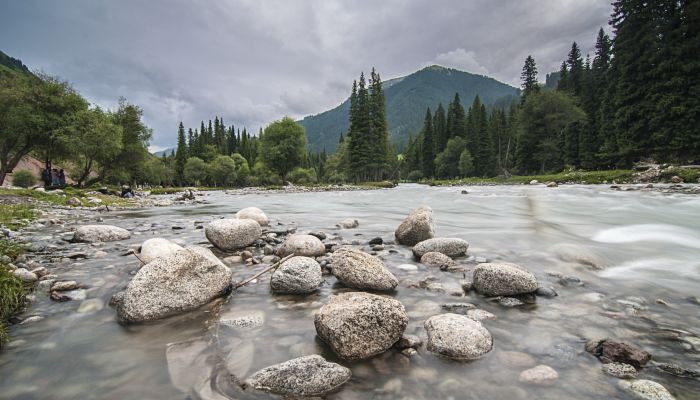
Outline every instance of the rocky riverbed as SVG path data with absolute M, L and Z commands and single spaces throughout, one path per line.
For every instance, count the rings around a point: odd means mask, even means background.
M 11 328 L 12 341 L 0 356 L 0 398 L 264 398 L 275 395 L 339 398 L 613 398 L 693 399 L 700 390 L 700 335 L 699 266 L 700 204 L 696 196 L 645 191 L 615 191 L 605 187 L 473 187 L 466 196 L 458 188 L 434 188 L 404 185 L 392 190 L 315 193 L 204 193 L 200 203 L 123 211 L 52 210 L 41 221 L 14 236 L 28 241 L 32 250 L 15 263 L 39 281 L 30 306 Z M 231 288 L 290 256 L 281 266 L 236 289 Z

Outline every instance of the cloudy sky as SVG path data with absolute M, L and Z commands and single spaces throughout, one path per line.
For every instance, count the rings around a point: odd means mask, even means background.
M 296 117 L 319 113 L 342 102 L 349 93 L 350 84 L 361 72 L 376 67 L 385 80 L 410 73 L 426 65 L 438 64 L 490 76 L 517 87 L 523 62 L 528 53 L 536 59 L 542 82 L 547 72 L 557 70 L 572 41 L 578 41 L 585 53 L 591 51 L 598 28 L 606 27 L 611 8 L 608 0 L 384 0 L 380 1 L 290 0 L 234 0 L 228 1 L 138 0 L 0 0 L 0 49 L 35 69 L 56 75 L 69 81 L 93 103 L 112 109 L 121 95 L 143 108 L 145 121 L 154 131 L 152 150 L 173 146 L 180 119 L 190 128 L 219 114 L 228 123 L 254 130 L 285 115 Z

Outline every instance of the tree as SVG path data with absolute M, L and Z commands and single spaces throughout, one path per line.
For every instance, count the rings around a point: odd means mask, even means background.
M 422 172 L 424 177 L 429 178 L 434 176 L 435 168 L 434 164 L 435 160 L 435 155 L 434 151 L 435 147 L 434 142 L 434 132 L 430 108 L 427 108 L 426 114 L 421 134 L 422 136 L 422 145 L 421 166 Z
M 461 155 L 466 149 L 466 141 L 460 137 L 455 137 L 450 139 L 449 140 L 444 151 L 438 154 L 435 160 L 435 175 L 441 178 L 453 178 L 460 175 L 460 171 L 459 164 Z
M 388 128 L 386 116 L 385 101 L 381 79 L 378 73 L 372 68 L 371 74 L 369 98 L 369 109 L 371 133 L 371 140 L 369 148 L 371 152 L 370 169 L 370 178 L 374 181 L 378 181 L 382 179 L 389 162 L 388 153 L 389 155 Z
M 448 106 L 446 126 L 449 138 L 458 136 L 466 138 L 467 134 L 467 124 L 465 112 L 458 93 L 456 92 L 452 101 Z
M 207 179 L 208 173 L 208 168 L 206 163 L 202 159 L 195 157 L 191 157 L 187 160 L 184 171 L 184 176 L 187 181 L 195 185 L 199 185 Z
M 81 111 L 76 114 L 72 125 L 68 128 L 70 135 L 63 138 L 65 147 L 70 148 L 76 167 L 73 177 L 80 188 L 94 170 L 96 163 L 102 166 L 109 165 L 119 153 L 122 147 L 122 128 L 114 124 L 110 115 L 102 111 L 99 107 L 95 108 Z
M 447 128 L 447 123 L 446 114 L 442 104 L 443 103 L 439 103 L 433 119 L 434 130 L 435 146 L 435 154 L 442 152 L 447 144 L 449 134 Z
M 185 141 L 185 137 L 184 126 L 182 122 L 180 122 L 178 130 L 178 134 L 177 147 L 175 156 L 176 160 L 175 169 L 178 182 L 184 182 L 184 171 L 185 165 L 189 156 L 189 150 Z M 190 128 L 189 132 L 191 138 L 192 132 Z
M 219 155 L 210 163 L 208 173 L 212 183 L 216 186 L 221 186 L 225 187 L 233 185 L 236 180 L 236 171 L 237 169 L 236 164 L 232 157 L 224 155 Z
M 150 155 L 147 149 L 147 147 L 152 135 L 151 130 L 141 121 L 143 112 L 141 108 L 133 104 L 128 103 L 125 98 L 119 98 L 119 105 L 117 111 L 112 114 L 114 123 L 122 128 L 122 149 L 112 164 L 108 165 L 103 165 L 104 170 L 101 175 L 106 177 L 113 182 L 132 182 L 137 179 L 141 178 L 140 174 L 144 163 Z
M 524 102 L 527 96 L 534 93 L 538 93 L 540 89 L 537 78 L 538 71 L 536 65 L 534 58 L 530 54 L 526 59 L 521 73 L 522 87 L 521 103 Z
M 460 155 L 459 160 L 458 166 L 460 173 L 464 176 L 470 176 L 473 172 L 473 160 L 469 150 L 465 148 Z
M 296 167 L 301 165 L 306 149 L 307 142 L 303 127 L 287 116 L 279 120 L 274 122 L 266 127 L 260 141 L 260 145 L 258 156 L 262 161 L 266 167 L 276 172 L 279 176 L 283 178 L 292 170 Z

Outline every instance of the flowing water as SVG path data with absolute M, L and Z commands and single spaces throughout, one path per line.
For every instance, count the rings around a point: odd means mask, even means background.
M 434 188 L 405 184 L 394 189 L 374 191 L 241 195 L 212 192 L 205 195 L 208 204 L 150 209 L 106 214 L 104 222 L 132 230 L 131 240 L 94 246 L 71 243 L 69 251 L 106 252 L 106 257 L 72 261 L 58 259 L 48 268 L 63 279 L 73 279 L 87 286 L 86 297 L 108 303 L 111 296 L 126 285 L 139 264 L 135 257 L 122 255 L 149 237 L 164 237 L 186 244 L 207 244 L 203 231 L 195 226 L 252 205 L 262 208 L 273 222 L 298 225 L 298 232 L 321 230 L 370 251 L 366 241 L 377 236 L 393 241 L 393 231 L 412 208 L 425 204 L 433 207 L 438 236 L 464 238 L 470 243 L 469 256 L 457 261 L 464 271 L 445 272 L 418 264 L 407 246 L 389 245 L 377 253 L 401 282 L 393 296 L 404 304 L 411 320 L 406 331 L 426 339 L 423 323 L 430 316 L 441 313 L 441 304 L 467 301 L 495 315 L 497 319 L 482 321 L 494 337 L 494 349 L 482 359 L 470 362 L 456 362 L 436 357 L 421 347 L 411 359 L 392 349 L 366 362 L 342 363 L 315 335 L 313 314 L 332 294 L 347 291 L 329 275 L 319 292 L 304 297 L 272 295 L 268 286 L 269 275 L 233 293 L 221 311 L 263 321 L 261 326 L 219 328 L 216 340 L 212 335 L 212 306 L 152 323 L 128 326 L 117 324 L 114 310 L 106 305 L 97 311 L 77 313 L 81 301 L 53 302 L 42 292 L 24 315 L 42 315 L 45 319 L 29 324 L 12 326 L 13 343 L 0 355 L 0 399 L 186 399 L 267 398 L 266 394 L 240 390 L 231 380 L 229 370 L 242 379 L 258 369 L 303 355 L 318 354 L 352 368 L 353 378 L 329 398 L 348 399 L 382 398 L 433 399 L 629 398 L 616 379 L 601 372 L 601 362 L 583 350 L 586 338 L 613 337 L 649 351 L 655 360 L 697 370 L 700 365 L 700 305 L 690 296 L 700 296 L 700 197 L 639 191 L 617 192 L 602 186 L 565 186 L 554 189 L 520 186 L 467 188 L 470 194 L 460 194 L 462 188 Z M 541 286 L 552 286 L 560 296 L 536 299 L 536 303 L 510 309 L 472 292 L 457 298 L 462 279 L 471 280 L 471 270 L 483 259 L 515 262 L 535 273 Z M 700 398 L 700 380 L 673 376 L 648 364 L 639 377 L 660 382 L 679 399 Z M 521 371 L 537 364 L 547 364 L 559 372 L 559 379 L 550 387 L 531 386 L 517 380 Z M 75 226 L 39 228 L 33 235 L 51 242 Z M 235 281 L 249 277 L 264 267 L 233 265 Z M 334 224 L 347 217 L 360 219 L 360 227 L 352 230 L 337 230 Z M 418 287 L 432 276 L 432 291 Z M 601 270 L 592 269 L 591 265 L 606 266 Z

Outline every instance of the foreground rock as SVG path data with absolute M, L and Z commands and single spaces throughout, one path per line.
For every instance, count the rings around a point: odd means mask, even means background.
M 533 292 L 537 290 L 538 286 L 536 277 L 529 271 L 515 264 L 507 263 L 484 263 L 478 265 L 474 271 L 473 276 L 473 287 L 480 293 L 487 296 L 508 296 Z
M 421 256 L 420 261 L 422 264 L 433 267 L 441 268 L 449 268 L 455 266 L 455 262 L 451 258 L 446 255 L 442 253 L 436 252 L 427 252 Z
M 431 317 L 425 322 L 424 326 L 428 335 L 427 350 L 441 356 L 459 360 L 474 360 L 482 357 L 492 349 L 493 345 L 492 337 L 488 330 L 479 322 L 463 315 L 449 313 Z
M 285 396 L 322 396 L 336 390 L 351 378 L 351 370 L 336 363 L 327 362 L 323 357 L 316 355 L 311 355 L 294 359 L 268 367 L 256 372 L 246 380 L 246 385 L 255 389 L 262 390 Z
M 586 342 L 586 350 L 600 359 L 600 361 L 606 364 L 611 363 L 621 363 L 628 364 L 639 370 L 652 358 L 649 352 L 631 346 L 625 343 L 619 342 L 609 339 L 594 339 Z
M 674 396 L 670 394 L 666 388 L 660 384 L 656 382 L 648 380 L 635 380 L 631 382 L 620 381 L 620 386 L 627 391 L 639 399 L 646 400 L 675 400 Z
M 381 353 L 392 347 L 402 336 L 409 320 L 404 307 L 398 300 L 361 292 L 352 292 L 338 295 L 333 297 L 322 307 L 317 311 L 314 321 L 316 331 L 319 337 L 330 346 L 332 350 L 342 358 L 348 360 L 354 360 L 365 359 Z
M 556 370 L 546 365 L 538 365 L 538 366 L 528 369 L 522 372 L 519 376 L 519 381 L 524 383 L 543 386 L 550 386 L 555 383 L 559 376 Z
M 25 268 L 16 268 L 12 273 L 14 276 L 24 282 L 34 282 L 38 280 L 38 276 L 34 273 L 30 271 Z
M 239 219 L 248 219 L 256 221 L 260 226 L 265 226 L 269 225 L 269 220 L 265 213 L 260 209 L 256 207 L 248 207 L 238 211 L 235 216 Z
M 123 322 L 138 322 L 158 319 L 181 312 L 193 310 L 224 294 L 230 288 L 231 280 L 231 271 L 225 266 L 207 249 L 200 247 L 187 247 L 170 255 L 158 258 L 142 267 L 137 273 L 119 298 L 117 306 L 118 319 Z
M 614 363 L 603 364 L 602 368 L 603 372 L 621 379 L 631 379 L 637 377 L 637 371 L 632 365 L 621 363 L 614 362 Z
M 313 257 L 325 255 L 325 246 L 321 241 L 321 240 L 314 236 L 305 234 L 296 234 L 288 237 L 282 245 L 277 250 L 277 255 L 280 257 L 284 257 L 291 254 L 298 256 Z
M 319 263 L 310 257 L 295 256 L 280 265 L 272 275 L 270 284 L 273 292 L 287 294 L 306 294 L 317 290 L 322 281 L 322 271 Z
M 182 249 L 182 247 L 166 239 L 160 238 L 152 238 L 144 241 L 139 250 L 139 259 L 145 264 L 149 263 L 159 257 L 167 256 L 176 252 L 177 251 Z
M 86 225 L 78 228 L 75 232 L 73 238 L 73 242 L 82 242 L 86 243 L 101 242 L 107 242 L 123 240 L 130 238 L 130 233 L 125 229 L 110 225 Z
M 412 248 L 413 253 L 417 258 L 421 258 L 425 254 L 429 252 L 436 252 L 444 254 L 450 257 L 455 257 L 464 256 L 467 252 L 469 244 L 465 240 L 457 238 L 434 238 L 425 240 L 418 243 Z
M 367 253 L 355 249 L 343 247 L 334 252 L 331 261 L 332 271 L 338 280 L 346 286 L 358 289 L 365 290 L 390 291 L 395 289 L 398 284 L 397 278 L 388 270 L 380 259 Z
M 399 226 L 394 233 L 398 242 L 404 245 L 413 246 L 420 242 L 434 237 L 435 231 L 434 222 L 431 208 L 427 206 L 423 206 L 412 211 L 404 221 Z
M 260 225 L 256 221 L 249 219 L 219 219 L 211 222 L 205 226 L 205 234 L 207 239 L 218 248 L 225 251 L 231 251 L 249 246 L 255 242 L 260 236 L 262 232 Z

